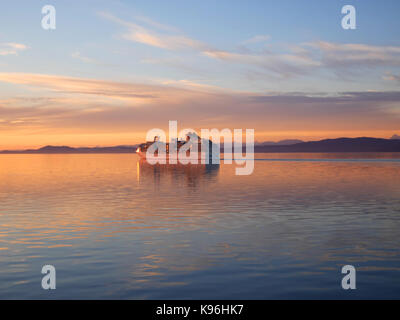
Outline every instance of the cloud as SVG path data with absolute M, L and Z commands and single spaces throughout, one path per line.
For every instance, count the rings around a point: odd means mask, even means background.
M 9 83 L 27 85 L 33 87 L 40 87 L 55 92 L 74 94 L 79 94 L 90 95 L 129 101 L 130 103 L 137 102 L 143 102 L 147 99 L 155 99 L 159 95 L 161 88 L 154 86 L 142 84 L 132 84 L 100 80 L 79 78 L 41 74 L 17 73 L 0 73 L 0 81 Z
M 306 74 L 310 68 L 320 67 L 321 63 L 305 55 L 298 55 L 290 53 L 276 53 L 272 52 L 252 53 L 239 53 L 224 51 L 209 50 L 204 52 L 203 54 L 211 58 L 227 62 L 232 62 L 238 64 L 252 66 L 264 69 L 264 71 L 283 77 L 291 76 L 297 74 Z
M 259 103 L 273 102 L 276 103 L 306 103 L 327 104 L 331 103 L 338 104 L 345 103 L 382 102 L 400 102 L 400 91 L 367 91 L 365 92 L 341 92 L 334 94 L 321 93 L 317 94 L 295 93 L 260 95 L 249 96 L 250 99 Z
M 135 19 L 144 23 L 148 25 L 157 29 L 162 30 L 169 32 L 179 32 L 179 29 L 175 27 L 164 24 L 162 24 L 156 21 L 144 16 L 136 16 Z
M 168 80 L 155 84 L 127 83 L 50 75 L 15 73 L 0 73 L 0 81 L 26 86 L 36 91 L 26 91 L 25 96 L 4 98 L 0 100 L 0 129 L 4 138 L 9 134 L 34 135 L 38 133 L 50 135 L 64 135 L 71 132 L 78 133 L 76 138 L 90 134 L 99 134 L 98 139 L 119 133 L 121 138 L 133 131 L 140 133 L 139 139 L 131 142 L 137 142 L 143 139 L 146 131 L 154 127 L 167 128 L 169 120 L 178 120 L 181 127 L 204 128 L 254 128 L 258 136 L 277 136 L 281 138 L 324 137 L 336 137 L 340 135 L 375 135 L 390 134 L 398 129 L 400 118 L 400 92 L 395 91 L 391 92 L 380 91 L 372 92 L 342 92 L 334 94 L 323 93 L 313 94 L 303 92 L 262 94 L 226 91 L 185 80 L 178 81 Z M 105 144 L 100 140 L 93 140 L 92 144 Z M 45 140 L 40 140 L 39 144 L 46 144 Z
M 28 49 L 29 47 L 23 44 L 17 43 L 0 43 L 0 56 L 13 55 L 18 55 L 19 52 L 23 51 Z
M 202 83 L 196 82 L 189 80 L 184 79 L 182 80 L 167 80 L 161 81 L 161 84 L 166 85 L 172 85 L 175 87 L 182 88 L 186 88 L 193 89 L 199 92 L 205 92 L 209 93 L 218 92 L 228 92 L 228 90 L 215 86 Z
M 400 66 L 400 47 L 392 46 L 378 46 L 352 43 L 346 44 L 319 41 L 317 42 L 308 43 L 304 45 L 317 50 L 321 55 L 321 61 L 325 67 L 348 67 L 363 66 L 367 67 L 386 66 Z
M 151 32 L 143 28 L 131 28 L 129 32 L 123 35 L 123 39 L 124 38 L 128 40 L 145 44 L 152 46 L 170 50 L 188 49 L 192 49 L 199 50 L 206 47 L 200 42 L 184 36 L 178 35 L 162 35 Z
M 169 50 L 182 50 L 186 49 L 197 50 L 202 50 L 206 48 L 206 45 L 199 41 L 190 38 L 180 33 L 171 34 L 171 30 L 177 32 L 177 29 L 165 26 L 145 17 L 138 17 L 137 20 L 145 22 L 152 27 L 159 30 L 153 30 L 137 23 L 125 21 L 111 14 L 100 11 L 99 15 L 104 18 L 126 27 L 127 31 L 122 36 L 122 38 L 131 41 Z
M 243 40 L 243 44 L 249 44 L 260 43 L 268 41 L 271 37 L 268 35 L 256 35 L 252 37 L 244 41 Z
M 145 44 L 154 47 L 177 52 L 182 52 L 189 50 L 196 52 L 215 61 L 222 62 L 234 68 L 238 66 L 247 69 L 244 73 L 254 72 L 268 78 L 272 76 L 286 79 L 290 77 L 300 76 L 306 76 L 319 71 L 331 73 L 336 76 L 344 77 L 352 74 L 361 68 L 373 69 L 385 66 L 400 67 L 400 47 L 392 46 L 380 46 L 352 43 L 343 44 L 324 41 L 317 41 L 283 46 L 278 44 L 270 45 L 267 50 L 255 51 L 242 46 L 240 50 L 227 50 L 216 48 L 208 44 L 186 36 L 176 28 L 164 25 L 145 17 L 136 17 L 134 22 L 128 22 L 108 13 L 102 12 L 101 16 L 128 29 L 122 34 L 122 38 L 129 41 Z M 241 45 L 261 43 L 269 40 L 271 36 L 259 34 L 244 41 Z M 152 61 L 148 57 L 145 61 Z
M 383 77 L 382 76 L 383 80 L 399 82 L 400 84 L 400 75 L 395 75 L 389 72 L 387 72 Z
M 87 56 L 80 55 L 82 54 L 78 51 L 76 51 L 71 54 L 71 56 L 72 58 L 80 60 L 86 63 L 96 63 L 96 61 L 94 59 L 86 57 Z
M 304 75 L 311 71 L 322 70 L 335 71 L 351 71 L 360 67 L 371 69 L 385 66 L 400 67 L 400 47 L 390 46 L 376 46 L 360 44 L 344 44 L 320 41 L 292 46 L 286 51 L 274 52 L 270 51 L 258 53 L 240 53 L 225 51 L 206 51 L 204 54 L 214 59 L 224 61 L 257 66 L 282 76 Z M 396 78 L 388 76 L 386 80 Z
M 209 57 L 222 61 L 261 68 L 265 71 L 282 77 L 297 76 L 301 76 L 324 70 L 339 75 L 349 74 L 362 68 L 371 70 L 383 67 L 400 67 L 400 47 L 390 46 L 376 46 L 360 44 L 345 44 L 320 41 L 289 46 L 287 50 L 255 52 L 250 52 L 242 53 L 230 51 L 218 50 L 209 50 L 202 53 Z M 396 76 L 388 75 L 384 80 L 397 80 Z M 255 72 L 259 73 L 261 69 L 257 69 Z

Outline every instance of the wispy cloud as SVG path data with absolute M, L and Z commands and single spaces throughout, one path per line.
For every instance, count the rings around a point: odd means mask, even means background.
M 400 47 L 392 46 L 376 46 L 360 44 L 347 44 L 319 41 L 289 46 L 287 51 L 276 51 L 252 52 L 240 53 L 231 51 L 215 50 L 204 51 L 204 54 L 211 58 L 223 61 L 256 66 L 273 73 L 284 77 L 309 74 L 312 71 L 324 70 L 333 72 L 337 75 L 342 75 L 357 71 L 361 68 L 369 69 L 369 71 L 383 67 L 400 67 Z M 395 80 L 396 76 L 386 76 L 385 80 Z
M 150 26 L 160 30 L 152 30 L 142 25 L 137 24 L 140 21 L 131 22 L 125 21 L 111 14 L 102 12 L 104 13 L 98 13 L 104 18 L 126 27 L 129 30 L 123 34 L 122 38 L 131 41 L 145 44 L 151 46 L 173 51 L 192 50 L 202 55 L 218 61 L 231 62 L 231 63 L 261 67 L 272 73 L 281 75 L 285 77 L 292 74 L 301 73 L 304 68 L 319 66 L 320 63 L 303 54 L 291 53 L 292 52 L 277 53 L 267 52 L 255 53 L 251 52 L 247 53 L 242 53 L 231 51 L 217 49 L 210 45 L 184 35 L 177 30 L 170 27 L 166 27 L 155 22 L 144 18 L 138 20 L 149 22 Z M 248 44 L 264 42 L 271 38 L 267 35 L 257 35 L 245 41 Z
M 179 81 L 167 80 L 155 84 L 127 83 L 50 75 L 15 73 L 0 73 L 0 81 L 41 89 L 35 91 L 35 95 L 41 94 L 39 98 L 25 97 L 0 99 L 1 131 L 25 130 L 64 134 L 72 131 L 86 133 L 128 132 L 135 130 L 143 133 L 156 126 L 162 128 L 168 125 L 168 120 L 175 119 L 186 127 L 201 128 L 230 128 L 239 127 L 254 128 L 256 132 L 288 138 L 311 136 L 326 137 L 329 131 L 334 137 L 344 132 L 348 135 L 374 134 L 379 131 L 388 135 L 397 130 L 400 119 L 400 111 L 398 107 L 400 100 L 400 92 L 345 92 L 334 94 L 321 93 L 311 94 L 305 92 L 260 94 L 249 92 L 228 92 L 185 80 Z M 92 143 L 103 143 L 97 140 Z
M 3 82 L 37 88 L 41 88 L 45 91 L 82 97 L 82 95 L 91 96 L 96 98 L 100 97 L 117 100 L 119 102 L 124 101 L 129 105 L 145 105 L 152 100 L 164 99 L 164 101 L 170 98 L 176 101 L 177 98 L 184 99 L 186 95 L 195 94 L 189 90 L 196 87 L 205 89 L 208 86 L 194 83 L 186 80 L 178 81 L 168 81 L 164 80 L 154 84 L 131 83 L 82 78 L 43 74 L 21 73 L 0 73 L 0 82 Z
M 157 29 L 166 31 L 167 32 L 178 33 L 179 31 L 179 29 L 173 26 L 168 25 L 160 23 L 148 17 L 142 16 L 135 16 L 135 18 L 136 20 L 146 24 Z
M 244 44 L 250 44 L 259 43 L 268 42 L 266 41 L 270 40 L 271 36 L 267 35 L 256 35 L 242 42 Z
M 141 17 L 137 18 L 138 22 L 137 23 L 125 21 L 109 13 L 102 12 L 98 14 L 104 18 L 126 27 L 128 31 L 122 34 L 122 38 L 131 41 L 169 50 L 181 50 L 185 49 L 202 50 L 207 46 L 199 41 L 190 38 L 180 33 L 177 33 L 178 30 L 174 28 L 165 26 L 145 17 Z M 144 22 L 157 30 L 153 30 L 138 23 L 139 22 Z M 174 34 L 171 33 L 173 30 Z
M 13 55 L 18 55 L 19 52 L 26 50 L 29 48 L 27 45 L 18 43 L 14 43 L 10 42 L 11 43 L 0 43 L 0 56 Z
M 282 46 L 278 44 L 270 45 L 267 50 L 255 51 L 244 47 L 243 50 L 227 50 L 215 48 L 208 44 L 189 37 L 174 27 L 164 25 L 145 17 L 136 17 L 134 22 L 125 21 L 109 13 L 102 12 L 100 16 L 123 26 L 128 30 L 121 35 L 123 39 L 167 50 L 179 52 L 187 50 L 194 51 L 213 60 L 236 66 L 246 66 L 250 72 L 252 69 L 259 74 L 260 70 L 267 76 L 277 76 L 283 78 L 308 75 L 313 71 L 324 70 L 338 75 L 343 73 L 344 68 L 346 75 L 364 66 L 370 69 L 386 66 L 400 66 L 400 47 L 392 46 L 379 46 L 351 43 L 346 44 L 323 41 L 319 41 Z M 269 35 L 258 34 L 244 41 L 241 45 L 248 45 L 266 42 L 270 39 Z
M 343 66 L 348 67 L 365 66 L 369 67 L 384 66 L 400 66 L 400 47 L 392 46 L 379 46 L 351 43 L 346 44 L 321 41 L 315 42 L 305 44 L 305 47 L 309 46 L 311 48 L 317 50 L 317 52 L 321 54 L 321 61 L 325 67 L 339 67 Z
M 25 85 L 32 87 L 39 87 L 53 92 L 57 92 L 71 94 L 90 95 L 129 101 L 130 103 L 137 102 L 143 102 L 147 99 L 153 99 L 157 97 L 157 88 L 149 85 L 137 84 L 131 84 L 107 81 L 60 76 L 41 74 L 15 73 L 0 73 L 0 81 L 9 83 Z
M 72 58 L 77 59 L 83 62 L 88 63 L 95 63 L 97 62 L 93 59 L 82 55 L 79 51 L 76 51 L 71 54 L 71 56 Z
M 297 74 L 302 74 L 306 73 L 308 69 L 321 66 L 321 62 L 305 55 L 297 55 L 293 53 L 275 53 L 271 52 L 253 53 L 237 53 L 235 52 L 210 50 L 204 52 L 205 55 L 211 58 L 227 62 L 231 62 L 239 64 L 253 66 L 264 69 L 267 72 L 273 73 L 273 74 L 285 77 L 291 76 Z
M 387 72 L 382 78 L 384 79 L 382 80 L 392 81 L 400 83 L 400 75 L 396 75 L 389 72 Z

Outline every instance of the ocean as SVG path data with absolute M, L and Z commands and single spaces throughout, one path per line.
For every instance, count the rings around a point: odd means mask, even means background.
M 136 154 L 0 154 L 0 299 L 316 299 L 400 299 L 400 154 L 257 154 L 253 175 L 235 176 L 236 165 L 222 164 L 218 166 L 152 166 L 140 161 Z M 41 285 L 43 265 L 53 265 L 56 270 L 56 290 L 44 290 Z M 356 270 L 356 290 L 343 290 L 341 268 L 352 264 Z

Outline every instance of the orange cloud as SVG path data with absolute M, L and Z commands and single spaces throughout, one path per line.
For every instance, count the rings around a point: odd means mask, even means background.
M 123 38 L 127 40 L 137 42 L 156 47 L 170 50 L 189 49 L 202 50 L 206 48 L 207 46 L 201 42 L 190 38 L 180 34 L 176 28 L 165 26 L 145 17 L 137 17 L 136 19 L 164 32 L 155 31 L 133 22 L 128 22 L 118 18 L 111 14 L 102 12 L 99 15 L 109 20 L 124 26 L 128 28 L 128 32 L 122 35 Z M 170 34 L 172 30 L 175 34 Z
M 186 80 L 177 81 L 167 80 L 154 84 L 129 83 L 51 75 L 16 73 L 0 73 L 0 81 L 26 87 L 26 93 L 17 97 L 10 96 L 0 99 L 0 132 L 2 137 L 0 149 L 11 148 L 41 146 L 47 144 L 66 144 L 74 146 L 90 145 L 133 144 L 143 140 L 148 129 L 158 127 L 167 130 L 169 120 L 177 120 L 180 128 L 230 128 L 255 129 L 257 140 L 292 138 L 307 139 L 344 136 L 368 136 L 388 137 L 399 131 L 400 115 L 398 106 L 400 101 L 400 92 L 349 92 L 345 93 L 312 95 L 305 93 L 273 93 L 262 95 L 257 93 L 228 91 Z
M 18 43 L 0 43 L 0 56 L 12 55 L 16 55 L 21 51 L 27 50 L 29 47 L 26 45 Z

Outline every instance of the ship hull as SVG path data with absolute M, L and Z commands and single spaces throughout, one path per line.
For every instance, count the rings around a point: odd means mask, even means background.
M 165 158 L 165 163 L 185 163 L 210 164 L 219 164 L 219 156 L 211 157 L 204 153 L 198 153 L 197 156 L 190 157 L 190 154 L 186 157 L 179 159 L 177 154 L 171 155 L 167 153 L 163 155 L 155 156 L 147 156 L 146 152 L 141 151 L 137 151 L 138 156 L 143 160 L 148 161 L 146 162 L 153 163 L 157 162 L 159 163 L 163 163 Z

